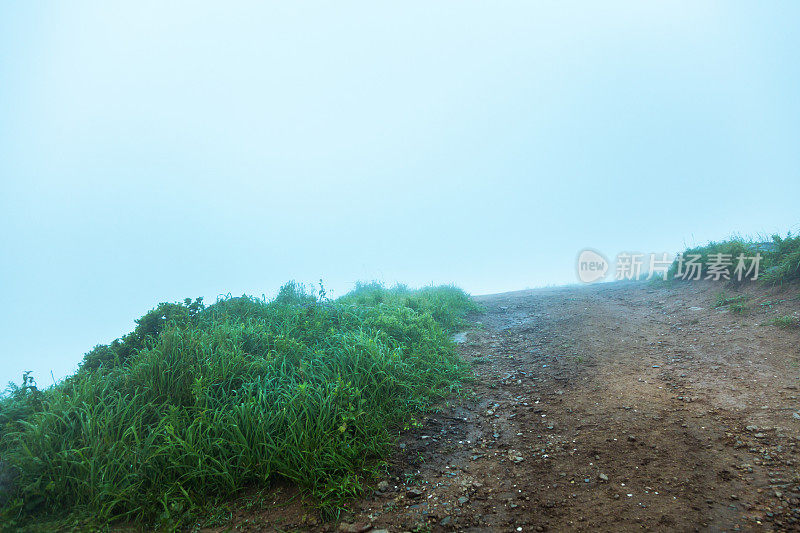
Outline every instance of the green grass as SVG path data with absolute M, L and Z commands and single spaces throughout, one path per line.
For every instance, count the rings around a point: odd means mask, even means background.
M 727 296 L 725 292 L 722 292 L 717 296 L 717 300 L 715 304 L 715 308 L 728 307 L 731 312 L 738 314 L 743 314 L 749 309 L 748 300 L 748 296 L 746 295 Z
M 104 524 L 118 520 L 167 529 L 182 527 L 248 486 L 264 486 L 277 479 L 291 480 L 312 495 L 324 508 L 332 508 L 362 491 L 362 486 L 402 429 L 418 415 L 459 389 L 469 373 L 448 337 L 476 307 L 464 292 L 454 287 L 431 287 L 415 290 L 400 286 L 388 290 L 375 283 L 362 285 L 336 301 L 315 297 L 298 284 L 289 283 L 272 302 L 249 297 L 225 298 L 206 308 L 200 300 L 163 303 L 138 320 L 135 330 L 110 344 L 97 346 L 86 355 L 78 372 L 52 388 L 39 390 L 29 376 L 0 402 L 0 462 L 8 482 L 2 494 L 0 520 L 11 527 L 26 525 L 32 520 L 59 520 L 61 524 Z
M 771 323 L 783 329 L 796 328 L 800 327 L 800 320 L 796 317 L 788 315 L 784 315 L 776 318 Z
M 762 242 L 751 239 L 736 237 L 723 241 L 711 242 L 706 245 L 690 248 L 683 252 L 684 258 L 693 255 L 701 255 L 700 263 L 707 265 L 714 254 L 727 254 L 732 260 L 733 264 L 730 270 L 731 283 L 737 282 L 734 275 L 734 270 L 740 253 L 747 257 L 751 257 L 759 253 L 761 257 L 759 281 L 768 285 L 777 285 L 800 279 L 800 235 L 793 236 L 790 232 L 785 238 L 774 234 L 769 242 Z M 672 280 L 678 268 L 677 259 L 671 266 L 668 275 Z M 705 267 L 702 276 L 706 276 Z
M 793 237 L 789 234 L 784 238 L 774 235 L 773 240 L 775 249 L 767 254 L 768 264 L 763 278 L 766 284 L 780 284 L 790 281 L 800 279 L 800 235 Z
M 404 285 L 396 285 L 388 290 L 378 282 L 365 283 L 357 282 L 355 289 L 338 300 L 341 302 L 365 306 L 387 305 L 407 307 L 419 313 L 427 313 L 449 333 L 454 333 L 465 326 L 465 317 L 471 312 L 481 311 L 480 307 L 471 300 L 468 295 L 458 288 L 453 286 L 446 286 L 428 287 L 413 291 Z

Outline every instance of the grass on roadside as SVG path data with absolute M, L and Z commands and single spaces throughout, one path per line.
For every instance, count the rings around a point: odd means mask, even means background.
M 784 315 L 773 319 L 772 324 L 780 328 L 785 329 L 796 328 L 800 328 L 800 319 L 794 316 L 788 315 Z
M 55 386 L 41 391 L 29 376 L 0 402 L 0 477 L 12 480 L 4 487 L 0 483 L 0 520 L 12 527 L 48 517 L 76 525 L 125 521 L 169 529 L 181 527 L 243 488 L 284 478 L 302 487 L 328 509 L 359 493 L 365 478 L 386 453 L 402 427 L 459 388 L 468 375 L 467 365 L 457 357 L 449 336 L 476 306 L 462 290 L 448 286 L 412 290 L 400 285 L 389 290 L 375 283 L 361 285 L 335 302 L 316 297 L 299 284 L 289 282 L 272 302 L 251 297 L 225 298 L 206 308 L 200 299 L 161 304 L 138 320 L 135 330 L 108 345 L 99 345 L 87 354 L 77 373 Z
M 748 296 L 743 294 L 734 296 L 729 296 L 724 292 L 722 292 L 717 295 L 717 299 L 714 308 L 727 307 L 732 312 L 738 314 L 742 314 L 748 310 Z
M 734 269 L 740 255 L 747 257 L 754 257 L 757 253 L 761 256 L 759 281 L 768 285 L 776 285 L 800 279 L 800 235 L 793 236 L 790 232 L 785 238 L 774 234 L 770 242 L 761 242 L 751 239 L 736 237 L 721 242 L 711 242 L 707 245 L 690 248 L 683 252 L 683 256 L 687 258 L 694 255 L 700 256 L 699 262 L 707 266 L 715 256 L 722 254 L 732 260 Z M 671 265 L 668 274 L 668 278 L 673 280 L 678 270 L 678 260 Z M 729 279 L 733 283 L 737 281 L 732 274 Z

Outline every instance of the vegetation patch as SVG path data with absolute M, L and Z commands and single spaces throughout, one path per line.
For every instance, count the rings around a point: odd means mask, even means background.
M 743 295 L 729 296 L 724 292 L 717 295 L 717 300 L 715 304 L 715 308 L 727 307 L 732 312 L 739 314 L 744 313 L 748 308 L 748 295 Z
M 784 315 L 774 319 L 771 323 L 781 328 L 785 329 L 794 328 L 800 328 L 800 321 L 797 317 L 789 315 Z
M 219 502 L 254 484 L 265 485 L 279 479 L 295 482 L 328 508 L 360 493 L 362 483 L 414 415 L 428 410 L 439 400 L 458 390 L 469 374 L 467 364 L 458 358 L 449 337 L 477 307 L 462 290 L 447 286 L 412 290 L 402 286 L 388 289 L 378 284 L 360 284 L 354 291 L 333 302 L 293 282 L 284 286 L 275 300 L 267 301 L 246 296 L 222 299 L 207 308 L 200 299 L 160 304 L 137 321 L 135 330 L 108 345 L 99 345 L 86 354 L 78 372 L 55 386 L 41 391 L 29 375 L 0 402 L 0 520 L 12 527 L 25 525 L 33 518 L 86 523 L 135 522 L 147 527 L 178 528 Z
M 800 235 L 794 236 L 789 232 L 785 238 L 774 234 L 770 241 L 761 242 L 755 240 L 738 237 L 718 242 L 711 242 L 707 245 L 690 248 L 683 252 L 682 257 L 699 256 L 698 262 L 706 266 L 721 256 L 732 261 L 731 270 L 729 276 L 732 283 L 739 281 L 732 273 L 740 256 L 750 258 L 760 254 L 759 281 L 769 285 L 776 285 L 800 279 Z M 668 271 L 668 279 L 673 279 L 678 272 L 679 264 L 677 258 Z

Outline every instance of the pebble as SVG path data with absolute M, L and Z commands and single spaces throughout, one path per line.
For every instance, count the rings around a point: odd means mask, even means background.
M 372 529 L 372 525 L 365 522 L 360 522 L 349 524 L 343 522 L 339 525 L 338 530 L 341 533 L 364 533 Z
M 422 496 L 424 492 L 422 489 L 413 487 L 408 489 L 406 493 L 407 497 L 412 498 L 418 498 Z

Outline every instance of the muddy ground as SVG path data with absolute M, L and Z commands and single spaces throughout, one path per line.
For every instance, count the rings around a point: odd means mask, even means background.
M 376 491 L 333 522 L 324 522 L 299 500 L 254 512 L 236 516 L 234 529 L 389 531 L 676 531 L 800 530 L 800 379 L 800 330 L 777 328 L 770 320 L 800 311 L 797 287 L 768 290 L 743 288 L 750 298 L 743 313 L 732 312 L 729 306 L 715 307 L 721 284 L 688 282 L 665 286 L 642 283 L 620 283 L 523 291 L 476 298 L 487 312 L 472 319 L 470 329 L 457 336 L 461 356 L 474 362 L 476 378 L 464 395 L 402 438 Z

